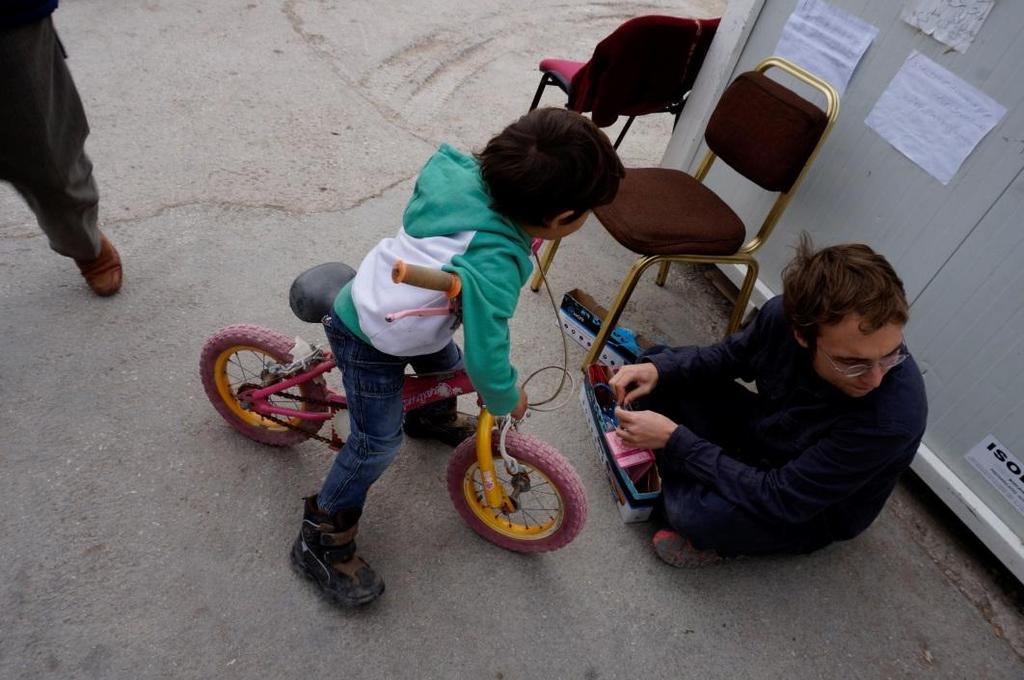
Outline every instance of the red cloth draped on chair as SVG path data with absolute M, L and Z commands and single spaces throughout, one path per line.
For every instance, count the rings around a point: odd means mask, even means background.
M 619 115 L 635 116 L 664 111 L 681 102 L 684 94 L 691 89 L 719 24 L 719 19 L 693 19 L 662 16 L 643 16 L 626 22 L 597 45 L 591 58 L 572 78 L 569 94 L 569 108 L 579 112 L 592 112 L 592 118 L 597 125 L 603 127 L 614 124 Z

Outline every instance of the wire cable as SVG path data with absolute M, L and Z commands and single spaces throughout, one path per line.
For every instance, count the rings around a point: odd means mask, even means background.
M 565 406 L 575 390 L 575 381 L 567 369 L 568 361 L 568 349 L 567 340 L 561 326 L 559 311 L 542 266 L 537 252 L 533 253 L 546 292 L 555 317 L 556 326 L 562 343 L 562 366 L 550 365 L 542 367 L 532 372 L 522 384 L 524 391 L 527 384 L 540 373 L 549 370 L 559 370 L 562 374 L 559 384 L 552 395 L 546 399 L 540 401 L 527 403 L 530 409 L 540 412 L 549 412 L 559 410 Z M 545 408 L 537 408 L 556 400 L 565 387 L 566 377 L 571 384 L 569 397 L 557 405 Z

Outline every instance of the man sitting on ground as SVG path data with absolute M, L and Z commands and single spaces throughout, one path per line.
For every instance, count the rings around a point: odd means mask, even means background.
M 806 235 L 783 273 L 783 294 L 767 302 L 753 322 L 721 343 L 707 347 L 655 348 L 637 364 L 621 368 L 610 382 L 619 402 L 642 410 L 617 410 L 620 437 L 634 447 L 655 449 L 662 482 L 665 517 L 671 528 L 656 533 L 653 542 L 658 557 L 675 567 L 699 566 L 737 555 L 810 552 L 835 541 L 851 539 L 869 527 L 916 452 L 925 428 L 927 405 L 921 372 L 905 346 L 903 330 L 909 315 L 903 284 L 887 260 L 864 244 L 837 245 L 814 252 Z M 756 383 L 756 394 L 735 379 Z

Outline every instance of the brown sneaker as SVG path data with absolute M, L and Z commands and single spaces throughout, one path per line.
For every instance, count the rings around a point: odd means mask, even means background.
M 88 261 L 74 260 L 90 288 L 99 296 L 110 296 L 118 292 L 121 288 L 123 275 L 121 261 L 117 251 L 105 235 L 101 235 L 101 249 L 99 254 L 94 260 Z
M 664 529 L 656 532 L 652 540 L 653 547 L 658 557 L 669 565 L 679 568 L 692 568 L 708 566 L 721 562 L 722 558 L 715 552 L 711 550 L 697 550 L 688 539 L 671 530 Z

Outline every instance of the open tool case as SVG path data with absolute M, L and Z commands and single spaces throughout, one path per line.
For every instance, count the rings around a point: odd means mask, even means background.
M 623 522 L 642 522 L 648 520 L 654 505 L 661 493 L 661 485 L 652 451 L 645 449 L 634 449 L 624 444 L 614 431 L 618 423 L 614 415 L 615 399 L 607 384 L 612 374 L 610 368 L 602 364 L 593 364 L 587 368 L 581 388 L 580 398 L 600 460 L 605 470 Z

